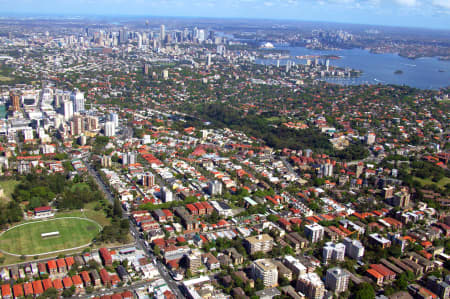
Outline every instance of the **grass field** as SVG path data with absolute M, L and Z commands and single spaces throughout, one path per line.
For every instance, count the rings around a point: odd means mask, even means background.
M 0 236 L 0 249 L 12 254 L 27 255 L 35 255 L 53 251 L 68 249 L 87 244 L 91 242 L 94 237 L 98 234 L 100 228 L 97 224 L 87 220 L 82 219 L 64 218 L 57 218 L 49 220 L 29 222 L 22 225 L 14 227 Z M 55 237 L 45 238 L 40 237 L 42 233 L 54 232 L 57 231 L 61 234 Z
M 11 195 L 14 191 L 15 187 L 21 182 L 14 180 L 7 180 L 3 181 L 0 181 L 0 188 L 3 189 L 4 193 L 3 199 L 6 199 L 7 201 L 11 200 Z
M 59 212 L 54 216 L 58 218 L 65 217 L 75 217 L 88 218 L 93 220 L 100 224 L 101 226 L 105 226 L 110 224 L 110 221 L 106 216 L 102 209 L 97 211 L 96 212 L 95 207 L 97 204 L 96 202 L 93 202 L 85 204 L 85 208 L 82 210 L 84 211 L 76 210 Z
M 437 182 L 433 182 L 430 178 L 424 179 L 416 177 L 413 178 L 413 179 L 419 182 L 423 185 L 431 185 L 435 184 L 439 187 L 442 188 L 446 185 L 450 183 L 450 179 L 449 177 L 445 177 L 441 179 L 441 180 Z
M 13 79 L 12 78 L 0 75 L 0 81 L 4 82 L 8 81 L 12 81 Z

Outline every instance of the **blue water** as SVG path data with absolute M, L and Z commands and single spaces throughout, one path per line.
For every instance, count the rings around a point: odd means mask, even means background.
M 436 58 L 421 58 L 413 60 L 402 57 L 396 54 L 374 54 L 361 49 L 324 51 L 320 50 L 313 50 L 302 47 L 277 46 L 275 49 L 286 50 L 290 51 L 291 60 L 301 64 L 305 64 L 306 60 L 295 59 L 295 56 L 310 55 L 333 55 L 340 56 L 342 59 L 334 60 L 330 60 L 330 65 L 344 68 L 349 67 L 355 69 L 362 70 L 363 74 L 357 78 L 330 78 L 324 80 L 328 82 L 347 85 L 366 84 L 379 84 L 377 83 L 389 84 L 406 85 L 422 89 L 437 89 L 450 86 L 450 61 L 443 61 Z M 276 64 L 276 60 L 268 59 L 257 59 L 256 63 L 267 64 Z M 401 70 L 404 74 L 393 74 L 397 70 Z M 288 60 L 280 60 L 280 64 L 285 64 Z

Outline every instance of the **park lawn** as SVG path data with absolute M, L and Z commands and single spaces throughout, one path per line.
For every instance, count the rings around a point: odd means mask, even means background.
M 104 209 L 101 209 L 97 211 L 95 211 L 95 207 L 97 204 L 96 202 L 86 203 L 82 212 L 79 210 L 65 211 L 59 212 L 54 216 L 57 217 L 77 217 L 88 218 L 93 220 L 100 224 L 103 227 L 110 224 L 111 223 L 110 219 L 107 218 L 103 210 Z
M 100 228 L 97 224 L 83 219 L 59 218 L 49 220 L 40 222 L 39 221 L 29 222 L 24 225 L 15 227 L 0 236 L 0 249 L 10 253 L 22 255 L 36 255 L 52 251 L 68 249 L 87 244 L 91 242 L 99 232 Z M 54 237 L 44 238 L 40 237 L 42 233 L 54 232 L 59 231 L 60 235 Z
M 0 75 L 0 81 L 4 81 L 3 82 L 7 81 L 11 81 L 14 79 L 12 78 Z
M 441 179 L 441 180 L 437 182 L 433 182 L 430 178 L 424 179 L 418 177 L 414 177 L 413 179 L 421 183 L 423 186 L 428 185 L 436 185 L 440 188 L 444 188 L 444 186 L 450 183 L 450 177 L 445 177 Z
M 16 180 L 6 180 L 4 181 L 0 181 L 0 188 L 3 189 L 4 194 L 3 199 L 5 199 L 8 201 L 12 200 L 11 196 L 15 189 L 15 188 L 20 182 Z

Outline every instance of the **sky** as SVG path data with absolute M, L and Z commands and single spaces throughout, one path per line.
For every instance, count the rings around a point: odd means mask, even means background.
M 450 0 L 0 0 L 0 14 L 4 16 L 25 15 L 109 15 L 168 16 L 230 18 L 284 19 L 306 21 L 320 21 L 414 27 L 450 29 Z

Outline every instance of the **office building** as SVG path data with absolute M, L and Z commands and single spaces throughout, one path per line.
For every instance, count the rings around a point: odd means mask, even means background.
M 346 270 L 336 267 L 327 270 L 326 274 L 325 283 L 326 287 L 330 290 L 335 291 L 333 292 L 338 293 L 345 292 L 348 288 L 348 284 L 350 276 L 350 275 Z
M 278 284 L 278 272 L 277 267 L 271 260 L 267 259 L 260 259 L 253 262 L 251 266 L 252 271 L 252 275 L 254 279 L 262 279 L 263 283 L 266 288 L 276 287 Z
M 267 234 L 262 234 L 260 235 L 247 237 L 244 242 L 246 246 L 247 250 L 250 254 L 253 254 L 260 251 L 265 253 L 271 251 L 273 246 L 273 238 L 271 237 Z
M 314 224 L 306 225 L 305 228 L 305 234 L 313 244 L 314 243 L 321 241 L 323 238 L 324 232 L 324 228 L 320 225 L 316 223 L 312 223 Z
M 84 112 L 85 110 L 85 100 L 84 95 L 83 93 L 76 90 L 71 95 L 71 100 L 73 104 L 73 109 L 74 113 Z
M 165 40 L 166 35 L 165 30 L 165 26 L 163 23 L 160 27 L 160 41 L 163 43 Z
M 119 43 L 122 44 L 127 43 L 128 41 L 128 32 L 124 29 L 123 29 L 119 31 Z

